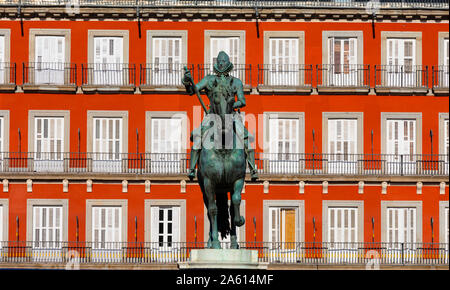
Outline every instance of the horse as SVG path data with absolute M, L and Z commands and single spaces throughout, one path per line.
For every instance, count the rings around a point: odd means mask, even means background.
M 210 224 L 209 237 L 207 245 L 208 248 L 218 249 L 222 248 L 218 237 L 219 231 L 223 239 L 229 234 L 231 243 L 230 248 L 235 249 L 239 248 L 237 241 L 236 228 L 245 224 L 245 218 L 240 213 L 241 194 L 244 184 L 246 168 L 246 154 L 244 148 L 236 146 L 238 138 L 235 128 L 235 122 L 225 122 L 226 114 L 230 115 L 234 114 L 234 110 L 232 106 L 234 102 L 234 96 L 229 92 L 229 87 L 218 84 L 215 84 L 210 102 L 211 106 L 210 112 L 220 117 L 212 128 L 212 134 L 205 136 L 212 141 L 222 140 L 220 146 L 212 146 L 208 148 L 203 147 L 199 156 L 197 176 L 198 180 L 203 196 L 204 203 L 207 209 Z M 226 134 L 232 134 L 232 138 L 228 138 L 228 146 L 224 143 L 227 139 Z M 230 194 L 231 203 L 230 208 L 228 205 L 228 194 Z

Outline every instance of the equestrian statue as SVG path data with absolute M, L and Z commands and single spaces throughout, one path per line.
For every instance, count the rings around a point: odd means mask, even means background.
M 231 249 L 239 248 L 237 241 L 236 228 L 245 224 L 245 218 L 240 213 L 241 194 L 244 184 L 247 163 L 249 167 L 252 181 L 258 179 L 254 151 L 249 144 L 255 139 L 245 127 L 240 115 L 240 109 L 246 105 L 242 81 L 230 75 L 233 65 L 225 52 L 221 51 L 218 55 L 213 67 L 215 75 L 207 75 L 199 82 L 195 84 L 190 73 L 185 66 L 182 82 L 188 94 L 196 94 L 206 114 L 199 128 L 194 129 L 190 139 L 194 143 L 191 151 L 188 176 L 191 181 L 195 178 L 196 166 L 198 166 L 197 177 L 203 195 L 203 199 L 207 209 L 210 226 L 207 248 L 218 249 L 222 248 L 218 237 L 220 231 L 222 239 L 230 235 Z M 208 110 L 199 95 L 203 90 L 211 103 Z M 228 207 L 228 192 L 231 197 L 231 203 Z

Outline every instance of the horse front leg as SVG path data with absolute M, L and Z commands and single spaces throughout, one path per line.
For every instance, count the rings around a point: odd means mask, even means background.
M 208 215 L 210 222 L 210 241 L 208 241 L 208 248 L 219 249 L 221 248 L 220 243 L 218 236 L 218 226 L 217 219 L 218 209 L 216 203 L 215 196 L 214 187 L 209 179 L 205 178 L 204 182 L 205 196 L 207 203 L 207 207 Z
M 245 219 L 242 215 L 241 217 L 240 212 L 241 194 L 244 184 L 244 180 L 243 178 L 235 181 L 233 189 L 234 189 L 232 194 L 231 201 L 232 199 L 233 213 L 234 213 L 233 218 L 234 225 L 238 227 L 239 227 L 245 224 Z
M 232 204 L 230 207 L 231 226 L 230 229 L 230 248 L 233 249 L 239 249 L 239 246 L 237 241 L 237 237 L 236 226 L 234 222 L 234 208 Z

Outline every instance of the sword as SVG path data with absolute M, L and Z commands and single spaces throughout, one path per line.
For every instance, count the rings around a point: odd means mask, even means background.
M 194 90 L 202 106 L 202 107 L 207 114 L 208 114 L 208 111 L 200 95 L 200 92 L 198 91 L 194 82 L 191 75 L 190 75 L 189 71 L 186 66 L 184 66 L 185 76 L 187 75 L 189 81 L 193 87 Z

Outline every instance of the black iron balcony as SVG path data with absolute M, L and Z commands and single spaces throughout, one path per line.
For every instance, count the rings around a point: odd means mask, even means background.
M 194 65 L 190 64 L 170 63 L 148 63 L 150 64 L 140 65 L 140 88 L 141 92 L 151 92 L 158 91 L 162 92 L 167 91 L 184 91 L 185 87 L 182 85 L 181 81 L 184 75 L 184 67 L 187 67 L 193 77 L 194 77 Z
M 82 90 L 85 92 L 120 92 L 124 93 L 129 92 L 134 92 L 136 80 L 136 69 L 134 64 L 122 63 L 92 63 L 88 64 L 82 64 Z
M 261 175 L 338 175 L 361 176 L 445 176 L 449 174 L 449 155 L 436 155 L 414 154 L 403 155 L 385 154 L 338 154 L 306 153 L 256 153 L 256 165 Z M 0 156 L 0 173 L 34 173 L 38 174 L 57 173 L 83 173 L 90 174 L 95 173 L 157 175 L 161 174 L 178 175 L 187 173 L 189 166 L 189 153 L 183 153 L 82 153 L 76 152 L 72 153 L 56 152 L 2 152 Z
M 421 265 L 448 266 L 449 260 L 449 243 L 425 243 L 375 242 L 258 242 L 239 242 L 239 247 L 243 249 L 254 250 L 258 252 L 258 262 L 315 265 L 349 264 L 364 267 L 376 259 L 377 265 Z M 191 250 L 207 248 L 207 242 L 117 242 L 97 241 L 93 242 L 39 241 L 0 241 L 0 264 L 60 264 L 64 266 L 70 261 L 85 265 L 90 264 L 169 264 L 190 261 Z M 229 248 L 230 243 L 221 242 L 222 248 Z
M 233 69 L 230 73 L 230 75 L 240 79 L 242 82 L 244 86 L 244 91 L 246 92 L 250 92 L 252 83 L 251 66 L 250 64 L 233 64 Z M 214 75 L 213 66 L 212 64 L 198 64 L 198 79 L 199 81 L 204 77 L 207 75 Z
M 313 72 L 312 65 L 298 64 L 263 64 L 258 66 L 258 84 L 257 88 L 260 93 L 280 93 L 309 94 L 312 90 L 312 78 Z
M 317 80 L 317 89 L 319 93 L 368 93 L 370 89 L 370 66 L 362 64 L 324 64 L 316 66 Z
M 432 69 L 432 75 L 433 93 L 436 95 L 448 95 L 449 93 L 449 80 L 450 76 L 449 71 L 449 65 L 441 65 L 437 66 L 433 66 Z
M 16 64 L 14 63 L 4 62 L 0 62 L 0 92 L 14 92 L 16 88 Z
M 143 7 L 196 7 L 200 6 L 207 7 L 256 7 L 272 7 L 313 8 L 317 7 L 334 8 L 365 8 L 369 0 L 348 0 L 344 1 L 340 0 L 255 0 L 185 0 L 113 0 L 79 0 L 74 3 L 79 3 L 80 7 L 136 7 L 136 5 Z M 448 8 L 448 2 L 445 0 L 379 0 L 380 8 Z M 46 7 L 72 5 L 75 1 L 71 0 L 0 0 L 0 5 L 11 6 L 18 6 L 20 4 L 24 6 L 48 6 Z
M 23 63 L 23 91 L 43 91 L 72 92 L 76 92 L 77 82 L 77 65 L 72 63 L 48 62 L 31 62 L 27 63 Z
M 380 94 L 391 94 L 389 93 L 398 94 L 426 94 L 428 91 L 428 66 L 416 65 L 375 65 L 374 79 L 375 83 L 375 91 Z

